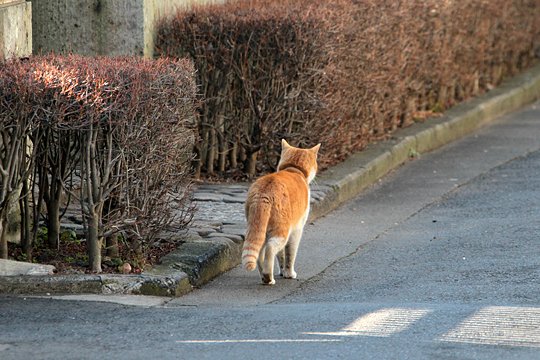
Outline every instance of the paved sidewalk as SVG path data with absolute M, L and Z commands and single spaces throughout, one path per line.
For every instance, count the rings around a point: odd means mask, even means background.
M 162 264 L 140 275 L 85 275 L 19 276 L 0 277 L 0 293 L 33 294 L 92 293 L 97 294 L 138 294 L 164 296 L 180 296 L 204 284 L 216 276 L 238 265 L 245 228 L 243 205 L 249 184 L 225 184 L 221 185 L 205 184 L 195 189 L 194 200 L 198 209 L 193 225 L 186 234 L 182 234 L 184 243 L 162 259 Z M 346 161 L 320 174 L 312 186 L 312 204 L 311 221 L 331 211 L 354 196 L 389 172 L 415 156 L 428 152 L 456 140 L 489 123 L 498 117 L 515 110 L 540 98 L 540 69 L 539 65 L 482 96 L 450 109 L 444 116 L 397 131 L 390 140 L 370 147 L 365 151 L 353 155 Z

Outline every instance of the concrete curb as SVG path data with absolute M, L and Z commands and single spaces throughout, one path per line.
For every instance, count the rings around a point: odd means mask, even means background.
M 79 294 L 83 293 L 88 294 L 123 294 L 146 295 L 169 296 L 180 296 L 190 291 L 191 287 L 187 275 L 178 271 L 177 275 L 173 273 L 168 276 L 130 275 L 55 275 L 46 276 L 42 275 L 38 276 L 8 276 L 0 277 L 0 293 L 11 294 Z
M 431 151 L 471 133 L 499 117 L 515 110 L 540 98 L 540 64 L 485 94 L 456 106 L 446 112 L 444 116 L 394 132 L 392 139 L 372 146 L 362 152 L 354 154 L 344 162 L 327 170 L 317 177 L 317 185 L 312 187 L 312 208 L 309 221 L 317 219 L 358 194 L 364 189 L 378 181 L 381 177 L 417 155 Z M 188 232 L 185 242 L 177 249 L 163 258 L 161 264 L 141 275 L 65 275 L 43 276 L 10 276 L 0 277 L 0 293 L 31 294 L 51 294 L 80 293 L 105 294 L 134 294 L 168 296 L 180 296 L 239 264 L 245 224 L 240 220 L 230 221 L 231 215 L 211 208 L 206 213 L 212 213 L 213 220 L 204 220 L 196 225 L 199 230 Z M 202 202 L 210 201 L 224 209 L 231 209 L 237 220 L 243 213 L 242 200 L 248 185 L 221 185 L 221 188 L 230 188 L 232 194 L 208 193 L 198 199 Z M 204 211 L 196 216 L 205 215 Z

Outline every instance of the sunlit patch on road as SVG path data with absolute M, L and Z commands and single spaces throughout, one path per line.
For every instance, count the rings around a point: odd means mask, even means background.
M 382 309 L 365 315 L 360 317 L 339 331 L 335 332 L 310 332 L 304 334 L 335 336 L 368 336 L 387 337 L 403 331 L 430 312 L 432 310 L 420 309 L 398 308 L 392 308 L 388 309 Z
M 540 347 L 540 308 L 529 307 L 489 306 L 480 309 L 443 335 L 433 340 L 437 341 L 504 346 Z M 344 337 L 390 337 L 411 328 L 421 319 L 434 310 L 427 309 L 398 308 L 384 308 L 361 316 L 356 319 L 338 331 L 330 332 L 303 332 L 302 335 L 316 335 L 330 338 L 294 338 L 272 339 L 217 339 L 179 340 L 175 343 L 184 344 L 247 344 L 278 343 L 318 343 L 341 342 L 345 340 L 331 337 L 337 336 Z
M 535 347 L 540 347 L 540 308 L 534 307 L 514 307 L 492 306 L 481 309 L 458 325 L 455 329 L 451 330 L 439 339 L 443 341 L 478 344 L 516 346 Z

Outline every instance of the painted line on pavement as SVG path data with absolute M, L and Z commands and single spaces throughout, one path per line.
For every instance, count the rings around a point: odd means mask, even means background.
M 218 344 L 241 343 L 306 343 L 329 342 L 340 342 L 343 340 L 335 339 L 227 339 L 223 340 L 179 340 L 175 343 L 188 344 Z

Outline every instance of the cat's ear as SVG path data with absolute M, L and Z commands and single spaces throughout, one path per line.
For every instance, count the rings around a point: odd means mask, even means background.
M 320 142 L 319 144 L 318 144 L 312 148 L 310 150 L 316 154 L 317 154 L 321 146 Z
M 285 139 L 282 139 L 282 148 L 283 150 L 291 147 Z

